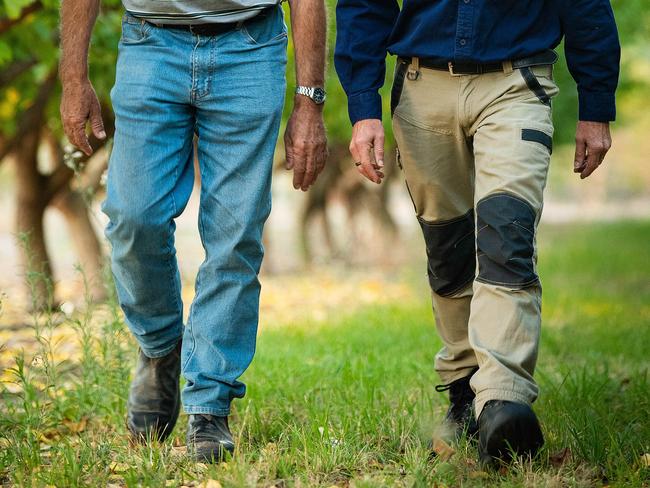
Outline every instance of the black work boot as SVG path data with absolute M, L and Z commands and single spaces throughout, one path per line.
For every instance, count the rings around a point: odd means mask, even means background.
M 468 437 L 474 437 L 477 431 L 477 425 L 473 411 L 473 403 L 475 395 L 470 386 L 470 380 L 473 375 L 478 369 L 475 369 L 467 376 L 454 381 L 445 385 L 437 385 L 435 388 L 437 392 L 449 391 L 450 405 L 446 414 L 443 426 L 444 431 L 442 435 L 446 440 L 452 441 L 457 440 L 465 434 Z
M 204 414 L 191 414 L 189 418 L 187 434 L 187 445 L 188 453 L 195 461 L 205 463 L 216 463 L 226 460 L 227 453 L 232 454 L 234 451 L 234 442 L 228 424 L 228 417 L 222 417 Z
M 488 466 L 494 465 L 499 461 L 509 462 L 513 455 L 518 456 L 533 457 L 544 443 L 543 435 L 537 418 L 531 407 L 526 404 L 499 400 L 491 400 L 486 403 L 478 419 L 479 433 L 479 458 L 482 466 Z
M 127 406 L 127 427 L 135 442 L 145 442 L 149 440 L 164 441 L 172 431 L 178 418 L 181 403 L 179 389 L 181 341 L 167 356 L 156 358 L 149 358 L 140 350 L 137 364 L 133 380 L 131 384 Z

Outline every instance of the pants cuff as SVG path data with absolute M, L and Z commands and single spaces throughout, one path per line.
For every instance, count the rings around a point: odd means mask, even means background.
M 146 356 L 150 359 L 161 358 L 165 356 L 174 350 L 183 336 L 179 336 L 171 345 L 166 347 L 162 349 L 149 349 L 145 347 L 142 347 L 142 344 L 140 344 L 140 348 L 144 354 Z
M 455 381 L 466 377 L 473 373 L 478 367 L 478 365 L 474 365 L 460 370 L 452 371 L 437 371 L 442 383 L 447 384 L 451 383 Z
M 531 405 L 532 402 L 527 395 L 510 390 L 490 389 L 479 392 L 476 396 L 474 402 L 475 415 L 477 419 L 486 403 L 491 400 L 502 400 Z
M 188 405 L 190 406 L 184 406 L 184 412 L 187 414 L 203 414 L 216 416 L 221 417 L 226 417 L 230 415 L 230 408 L 218 408 L 212 407 L 194 406 Z

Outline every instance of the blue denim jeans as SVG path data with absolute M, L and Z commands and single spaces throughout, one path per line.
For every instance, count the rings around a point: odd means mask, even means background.
M 279 7 L 243 23 L 235 29 L 216 36 L 197 35 L 189 31 L 154 26 L 126 14 L 123 21 L 115 85 L 111 93 L 116 119 L 116 133 L 109 165 L 107 197 L 102 208 L 110 220 L 105 233 L 112 246 L 112 267 L 119 300 L 129 327 L 147 357 L 166 356 L 183 337 L 182 368 L 186 383 L 182 396 L 185 412 L 228 415 L 232 399 L 244 396 L 246 386 L 237 380 L 253 359 L 258 321 L 260 284 L 257 277 L 263 257 L 262 230 L 271 208 L 271 170 L 284 101 L 287 34 L 282 12 Z M 198 158 L 201 180 L 199 230 L 206 257 L 196 278 L 196 295 L 190 309 L 188 323 L 183 327 L 181 285 L 174 247 L 175 218 L 184 211 L 194 183 L 193 136 L 198 136 Z

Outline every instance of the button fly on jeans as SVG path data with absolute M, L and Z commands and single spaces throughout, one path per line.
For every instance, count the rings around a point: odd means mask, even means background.
M 200 99 L 208 95 L 211 85 L 211 77 L 214 69 L 215 47 L 215 41 L 214 37 L 197 35 L 193 37 L 196 41 L 192 54 L 192 100 Z

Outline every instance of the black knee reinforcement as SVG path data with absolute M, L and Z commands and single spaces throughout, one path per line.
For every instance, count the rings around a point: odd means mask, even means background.
M 477 281 L 520 289 L 536 283 L 538 279 L 535 269 L 534 256 L 535 212 L 531 205 L 519 197 L 506 193 L 496 193 L 483 198 L 477 205 L 477 251 L 479 270 Z
M 462 289 L 474 279 L 475 269 L 474 212 L 471 210 L 463 216 L 451 220 L 432 223 L 420 220 L 426 246 L 428 261 L 428 275 L 431 288 L 437 294 L 443 296 L 450 296 Z

